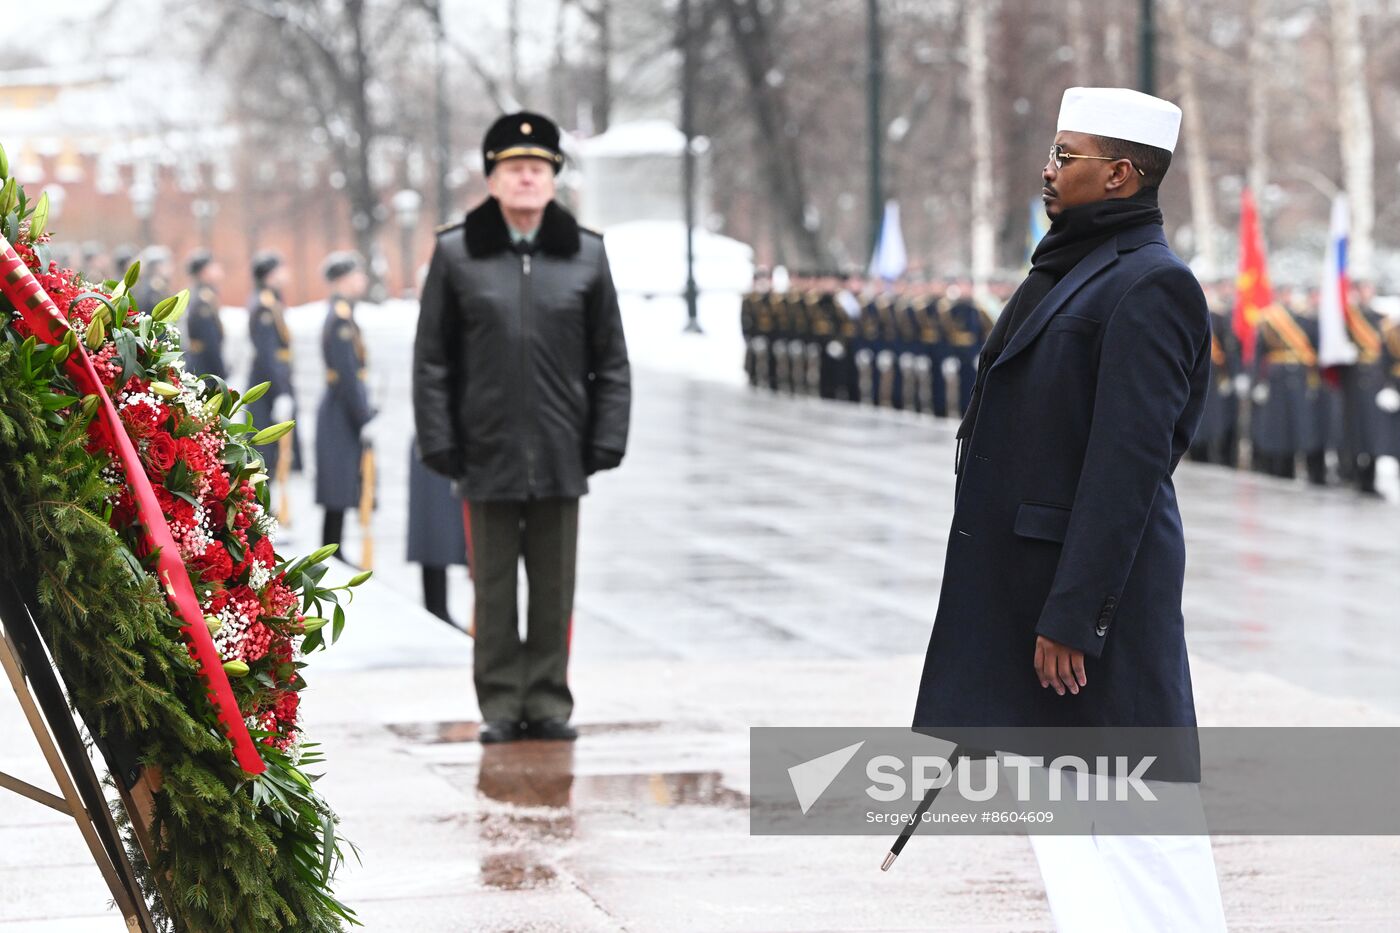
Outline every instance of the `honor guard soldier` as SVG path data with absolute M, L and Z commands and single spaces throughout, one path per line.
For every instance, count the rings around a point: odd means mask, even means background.
M 1236 466 L 1238 457 L 1237 429 L 1239 409 L 1237 390 L 1243 384 L 1247 386 L 1249 380 L 1241 378 L 1243 370 L 1239 341 L 1233 331 L 1229 304 L 1222 301 L 1217 288 L 1208 293 L 1212 337 L 1211 344 L 1211 372 L 1201 423 L 1193 440 L 1190 455 L 1194 461 Z
M 818 277 L 809 282 L 803 294 L 795 338 L 790 344 L 793 363 L 795 389 L 798 393 L 813 396 L 820 396 L 820 371 L 825 341 L 819 333 L 827 330 L 824 301 L 829 294 L 824 277 Z
M 956 396 L 959 414 L 967 412 L 976 378 L 978 358 L 992 323 L 989 317 L 959 285 L 948 288 L 940 308 L 940 321 L 943 326 L 944 337 L 950 350 L 950 358 L 957 362 L 958 386 Z
M 776 374 L 772 352 L 775 324 L 774 303 L 777 298 L 769 282 L 765 282 L 763 290 L 756 290 L 754 336 L 752 345 L 754 355 L 757 386 L 771 390 L 776 390 Z
M 248 302 L 250 339 L 253 345 L 253 356 L 249 378 L 250 387 L 269 381 L 270 389 L 250 406 L 254 424 L 260 428 L 295 419 L 297 409 L 293 386 L 291 337 L 285 319 L 282 291 L 286 278 L 286 269 L 277 253 L 265 252 L 255 256 L 252 265 L 254 290 Z M 284 480 L 289 471 L 302 469 L 299 434 L 294 430 L 282 442 L 261 449 L 269 477 L 274 481 Z
M 1393 314 L 1380 324 L 1382 388 L 1377 392 L 1374 402 L 1379 412 L 1378 454 L 1400 458 L 1400 314 Z
M 150 312 L 154 306 L 170 294 L 171 282 L 171 254 L 169 249 L 163 246 L 154 245 L 147 248 L 140 254 L 141 272 L 140 278 L 132 293 L 132 297 L 142 312 Z
M 1326 420 L 1316 356 L 1317 319 L 1293 312 L 1276 303 L 1261 309 L 1256 331 L 1251 397 L 1253 406 L 1251 431 L 1256 470 L 1285 479 L 1296 477 L 1296 459 L 1299 453 L 1306 454 L 1310 480 L 1319 485 L 1325 483 Z
M 355 303 L 364 296 L 369 281 L 358 256 L 352 253 L 334 253 L 323 263 L 323 274 L 332 292 L 321 336 L 326 385 L 317 412 L 315 443 L 315 501 L 324 508 L 323 545 L 342 541 L 345 510 L 362 506 L 362 456 L 372 444 L 368 429 L 375 414 L 367 386 L 367 361 L 363 337 L 354 317 Z
M 427 611 L 455 628 L 461 628 L 449 613 L 448 567 L 455 565 L 469 566 L 465 511 L 462 501 L 454 495 L 451 480 L 430 470 L 423 464 L 416 436 L 409 447 L 407 561 L 421 565 L 424 606 Z
M 1377 393 L 1384 387 L 1384 373 L 1381 367 L 1381 317 L 1370 307 L 1375 292 L 1370 283 L 1358 282 L 1353 285 L 1345 318 L 1348 333 L 1357 350 L 1356 363 L 1340 367 L 1343 414 L 1343 426 L 1339 457 L 1339 470 L 1344 481 L 1354 483 L 1358 492 L 1375 496 L 1376 459 L 1379 455 L 1382 411 L 1375 404 Z
M 192 254 L 187 261 L 186 268 L 191 280 L 191 300 L 184 320 L 186 329 L 185 358 L 187 371 L 197 375 L 212 375 L 227 381 L 228 375 L 223 353 L 224 334 L 221 320 L 218 288 L 223 279 L 223 267 L 206 251 L 201 250 Z
M 761 367 L 760 360 L 766 352 L 766 340 L 762 349 L 758 346 L 760 342 L 759 321 L 762 303 L 767 300 L 769 288 L 765 271 L 756 270 L 752 289 L 742 297 L 740 310 L 741 328 L 745 349 L 744 369 L 751 387 L 758 387 Z
M 946 417 L 948 413 L 946 383 L 941 368 L 947 350 L 938 321 L 937 300 L 930 285 L 921 286 L 913 307 L 914 323 L 917 330 L 915 367 L 918 380 L 918 411 L 940 417 Z
M 790 367 L 790 360 L 787 344 L 792 335 L 792 319 L 791 308 L 800 298 L 797 288 L 798 276 L 790 280 L 791 289 L 783 291 L 774 291 L 771 296 L 770 305 L 773 316 L 773 326 L 769 336 L 768 352 L 771 362 L 773 377 L 773 389 L 779 392 L 790 393 L 792 385 Z
M 862 308 L 861 296 L 864 290 L 864 283 L 859 275 L 851 274 L 833 296 L 836 318 L 836 336 L 827 346 L 827 358 L 834 361 L 837 383 L 836 398 L 857 403 L 860 399 L 859 380 L 855 357 L 859 337 Z
M 877 307 L 878 298 L 870 294 L 861 306 L 857 338 L 852 343 L 856 382 L 856 391 L 853 396 L 853 401 L 878 406 L 878 377 L 876 371 L 876 357 L 881 347 L 880 316 Z

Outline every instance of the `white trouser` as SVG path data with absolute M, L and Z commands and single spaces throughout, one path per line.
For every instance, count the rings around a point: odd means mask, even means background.
M 1209 836 L 1132 836 L 1124 835 L 1074 836 L 1030 835 L 1057 928 L 1062 933 L 1147 933 L 1184 931 L 1210 933 L 1226 930 L 1226 926 Z

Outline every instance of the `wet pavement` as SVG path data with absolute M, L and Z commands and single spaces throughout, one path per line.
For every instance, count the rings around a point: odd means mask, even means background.
M 470 673 L 471 640 L 418 609 L 418 571 L 403 561 L 408 397 L 407 351 L 412 328 L 398 307 L 363 315 L 385 418 L 375 580 L 359 593 L 343 641 L 313 665 L 303 713 L 330 760 L 322 788 L 364 857 L 346 870 L 340 889 L 373 931 L 772 931 L 1049 930 L 1052 926 L 1035 860 L 1024 838 L 918 837 L 889 874 L 878 871 L 888 839 L 749 837 L 747 728 L 764 725 L 900 725 L 908 721 L 938 591 L 952 496 L 952 425 L 898 414 L 756 393 L 721 380 L 682 377 L 648 369 L 638 345 L 633 439 L 624 468 L 597 478 L 583 511 L 572 675 L 580 740 L 481 747 Z M 1177 473 L 1189 550 L 1186 615 L 1202 724 L 1400 724 L 1400 509 L 1347 494 L 1188 464 Z M 1214 842 L 1231 929 L 1374 930 L 1400 925 L 1400 839 L 1219 838 Z M 0 797 L 0 930 L 118 930 L 73 831 L 38 807 Z M 314 407 L 316 312 L 295 315 L 306 440 Z M 38 760 L 0 697 L 0 747 L 18 749 L 16 770 L 38 782 Z M 300 478 L 290 541 L 302 552 L 312 546 L 321 521 Z M 461 621 L 471 614 L 467 575 L 454 568 L 452 608 Z

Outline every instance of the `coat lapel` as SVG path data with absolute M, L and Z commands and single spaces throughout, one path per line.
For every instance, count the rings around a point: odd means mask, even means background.
M 998 357 L 992 369 L 1003 365 L 1030 344 L 1053 316 L 1073 294 L 1092 278 L 1117 260 L 1119 249 L 1119 236 L 1107 240 L 1081 261 L 1057 283 L 1013 335 L 1011 342 Z

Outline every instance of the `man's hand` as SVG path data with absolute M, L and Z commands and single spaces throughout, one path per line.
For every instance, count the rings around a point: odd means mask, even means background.
M 421 454 L 421 458 L 425 466 L 433 472 L 450 479 L 459 479 L 461 474 L 459 453 L 454 447 L 447 450 Z
M 623 458 L 623 454 L 617 451 L 599 447 L 595 447 L 590 450 L 586 459 L 586 468 L 589 475 L 601 471 L 613 469 L 619 466 Z
M 1086 685 L 1083 652 L 1038 635 L 1036 641 L 1034 663 L 1042 688 L 1053 687 L 1059 695 L 1063 696 L 1067 690 L 1077 696 L 1080 688 Z

